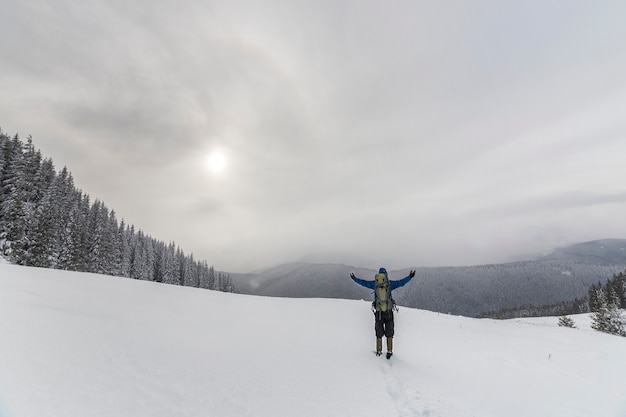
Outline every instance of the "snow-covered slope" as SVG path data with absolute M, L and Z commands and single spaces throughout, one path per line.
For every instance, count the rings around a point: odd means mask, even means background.
M 0 271 L 0 417 L 69 417 L 130 416 L 134 417 L 207 416 L 343 416 L 518 417 L 626 416 L 626 338 L 601 334 L 588 329 L 556 328 L 556 320 L 508 321 L 477 320 L 403 308 L 397 317 L 396 355 L 389 361 L 373 355 L 373 320 L 367 301 L 268 298 L 228 294 L 95 275 L 30 268 L 1 264 Z

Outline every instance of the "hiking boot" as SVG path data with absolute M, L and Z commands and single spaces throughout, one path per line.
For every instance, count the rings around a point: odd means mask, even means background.
M 386 359 L 390 359 L 393 354 L 391 353 L 393 352 L 387 352 L 386 357 Z
M 377 351 L 375 352 L 376 356 L 381 356 L 382 354 L 382 352 L 381 351 Z

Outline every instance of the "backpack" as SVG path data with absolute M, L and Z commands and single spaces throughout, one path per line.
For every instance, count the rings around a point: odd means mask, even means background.
M 374 300 L 372 304 L 372 309 L 376 312 L 383 312 L 392 311 L 395 307 L 395 302 L 392 297 L 391 290 L 388 278 L 386 274 L 378 273 L 375 277 L 376 284 L 374 292 Z

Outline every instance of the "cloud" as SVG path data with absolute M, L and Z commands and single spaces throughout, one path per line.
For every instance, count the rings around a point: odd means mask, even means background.
M 253 268 L 318 253 L 354 253 L 387 264 L 385 258 L 404 265 L 494 261 L 517 249 L 523 251 L 610 230 L 607 217 L 623 205 L 623 137 L 626 131 L 621 108 L 626 107 L 624 5 L 612 4 L 465 2 L 399 2 L 392 5 L 375 2 L 191 1 L 98 1 L 87 3 L 7 0 L 0 4 L 0 14 L 11 17 L 0 29 L 0 87 L 3 130 L 32 134 L 44 153 L 73 172 L 79 186 L 151 234 L 178 242 L 184 249 L 229 269 Z M 207 174 L 203 161 L 214 148 L 228 154 L 229 166 L 220 178 Z
M 548 212 L 557 213 L 563 213 L 569 210 L 581 209 L 609 205 L 616 205 L 621 206 L 626 204 L 626 191 L 616 193 L 604 194 L 581 191 L 572 191 L 553 194 L 539 197 L 525 198 L 481 208 L 480 212 L 483 216 L 491 218 L 498 218 L 505 217 L 509 218 L 526 217 Z M 474 213 L 478 214 L 477 210 Z

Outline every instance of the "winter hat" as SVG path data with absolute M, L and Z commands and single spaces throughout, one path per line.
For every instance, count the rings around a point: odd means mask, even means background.
M 387 275 L 387 270 L 385 268 L 381 267 L 379 270 L 379 273 Z

